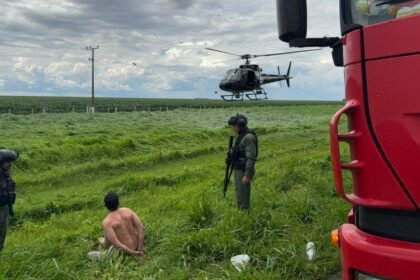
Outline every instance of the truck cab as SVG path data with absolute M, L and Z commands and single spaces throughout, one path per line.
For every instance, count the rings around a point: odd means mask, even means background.
M 341 36 L 333 38 L 306 38 L 307 24 L 307 13 L 306 0 L 277 0 L 279 38 L 293 47 L 331 47 L 335 65 L 343 68 L 344 72 L 346 104 L 333 116 L 330 127 L 330 137 L 331 155 L 335 186 L 340 196 L 351 204 L 351 213 L 347 224 L 343 224 L 333 235 L 336 244 L 341 248 L 342 279 L 420 279 L 420 84 L 418 74 L 420 67 L 420 0 L 340 0 Z M 350 148 L 349 162 L 343 162 L 340 147 L 342 143 L 347 143 Z M 345 133 L 339 133 L 340 118 L 347 116 L 348 124 Z M 343 180 L 343 172 L 351 172 L 352 186 L 345 186 Z

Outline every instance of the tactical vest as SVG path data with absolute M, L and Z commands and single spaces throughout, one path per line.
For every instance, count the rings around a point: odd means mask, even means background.
M 256 142 L 256 148 L 257 156 L 258 158 L 259 150 L 258 137 L 255 132 L 255 131 L 252 130 L 247 128 L 237 136 L 233 150 L 232 157 L 233 164 L 235 169 L 241 170 L 244 171 L 246 167 L 246 151 L 239 148 L 240 144 L 243 139 L 247 134 L 251 134 L 255 136 Z
M 15 183 L 10 176 L 10 172 L 1 171 L 0 169 L 0 207 L 2 207 L 8 205 L 10 206 L 14 204 L 16 199 L 15 184 Z

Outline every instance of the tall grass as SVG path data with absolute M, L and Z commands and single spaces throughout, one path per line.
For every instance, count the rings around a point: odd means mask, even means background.
M 330 171 L 327 131 L 329 116 L 338 108 L 334 105 L 292 107 L 242 108 L 249 116 L 251 125 L 260 134 L 261 154 L 257 166 L 257 174 L 252 189 L 252 210 L 249 215 L 236 210 L 233 184 L 229 187 L 228 197 L 223 199 L 222 190 L 225 148 L 229 131 L 225 124 L 227 118 L 238 109 L 222 109 L 86 115 L 74 114 L 19 116 L 6 116 L 0 120 L 2 131 L 2 146 L 17 149 L 22 155 L 14 171 L 18 186 L 18 199 L 5 250 L 0 256 L 0 278 L 9 279 L 323 279 L 338 268 L 339 262 L 338 252 L 329 245 L 329 232 L 344 220 L 349 207 L 338 198 L 333 189 Z M 147 257 L 141 260 L 119 255 L 93 262 L 86 259 L 87 251 L 98 248 L 97 238 L 102 235 L 101 222 L 106 214 L 102 201 L 104 194 L 111 190 L 120 193 L 123 206 L 130 207 L 138 213 L 146 226 Z M 230 257 L 244 253 L 251 255 L 251 264 L 246 271 L 239 273 L 230 264 Z M 305 246 L 308 241 L 315 241 L 317 252 L 314 262 L 306 261 Z

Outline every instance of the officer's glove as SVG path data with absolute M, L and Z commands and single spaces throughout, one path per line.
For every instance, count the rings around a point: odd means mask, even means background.
M 9 206 L 9 215 L 10 217 L 14 217 L 15 213 L 14 214 L 13 206 Z
M 16 193 L 9 193 L 8 198 L 8 203 L 12 205 L 15 203 L 16 199 Z

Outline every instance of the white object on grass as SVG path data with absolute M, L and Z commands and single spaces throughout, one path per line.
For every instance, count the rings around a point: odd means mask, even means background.
M 312 242 L 308 242 L 306 246 L 306 254 L 309 261 L 312 261 L 314 259 L 315 255 L 315 244 Z
M 89 259 L 93 261 L 99 260 L 101 257 L 103 253 L 99 251 L 90 251 L 92 252 L 88 252 L 87 257 Z
M 246 269 L 250 261 L 250 257 L 248 255 L 244 254 L 240 255 L 238 255 L 231 258 L 231 262 L 234 267 L 240 272 L 241 272 Z

